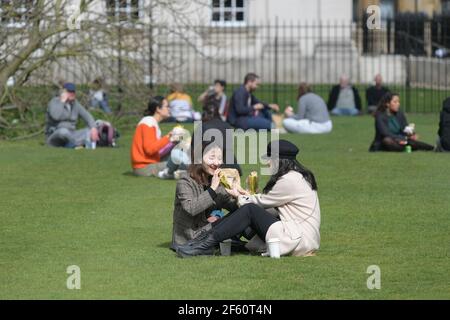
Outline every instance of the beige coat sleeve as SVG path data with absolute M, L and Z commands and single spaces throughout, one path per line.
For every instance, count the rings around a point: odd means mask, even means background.
M 298 195 L 292 192 L 292 181 L 286 176 L 282 176 L 277 182 L 269 193 L 265 194 L 259 194 L 248 196 L 240 196 L 238 200 L 240 206 L 241 206 L 247 203 L 254 203 L 264 208 L 274 208 L 279 207 L 296 199 Z

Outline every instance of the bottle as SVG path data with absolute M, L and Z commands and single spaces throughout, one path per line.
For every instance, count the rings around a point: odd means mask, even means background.
M 411 145 L 406 145 L 405 148 L 405 152 L 408 153 L 412 153 L 412 149 Z

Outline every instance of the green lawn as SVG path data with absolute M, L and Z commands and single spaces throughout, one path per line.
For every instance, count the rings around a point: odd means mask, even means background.
M 331 135 L 317 136 L 284 135 L 302 149 L 299 159 L 315 173 L 318 180 L 322 214 L 321 249 L 316 257 L 305 258 L 285 257 L 279 260 L 246 255 L 179 259 L 167 248 L 170 243 L 175 182 L 133 177 L 130 173 L 129 150 L 132 132 L 123 132 L 119 149 L 78 150 L 52 149 L 42 146 L 42 138 L 18 142 L 0 142 L 0 299 L 286 299 L 450 299 L 450 154 L 423 153 L 371 154 L 366 152 L 373 137 L 373 120 L 368 116 L 352 119 L 334 119 L 335 129 Z M 424 142 L 435 143 L 438 115 L 410 115 L 408 120 L 415 122 Z M 81 269 L 81 290 L 67 290 L 66 285 L 66 267 L 77 264 Z M 381 290 L 367 290 L 367 267 L 376 264 L 381 268 Z M 245 174 L 253 167 L 245 166 Z

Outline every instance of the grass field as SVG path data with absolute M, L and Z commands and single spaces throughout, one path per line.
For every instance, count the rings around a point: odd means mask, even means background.
M 85 150 L 48 149 L 41 144 L 42 138 L 17 142 L 0 142 L 0 299 L 311 299 L 450 299 L 450 155 L 431 153 L 371 154 L 366 152 L 373 137 L 373 120 L 368 116 L 352 119 L 334 119 L 335 130 L 331 135 L 317 136 L 283 135 L 301 148 L 300 160 L 317 175 L 322 213 L 321 248 L 316 257 L 305 258 L 285 257 L 279 260 L 239 254 L 228 257 L 206 257 L 180 260 L 168 248 L 170 242 L 175 182 L 133 177 L 130 173 L 129 150 L 132 132 L 122 132 L 119 149 Z M 430 143 L 435 142 L 438 119 L 438 115 L 409 115 L 409 121 L 415 122 L 423 140 Z M 67 290 L 66 285 L 66 267 L 77 264 L 81 269 L 81 290 Z M 366 285 L 369 265 L 378 265 L 381 270 L 381 290 L 369 290 Z M 244 166 L 245 174 L 254 167 Z

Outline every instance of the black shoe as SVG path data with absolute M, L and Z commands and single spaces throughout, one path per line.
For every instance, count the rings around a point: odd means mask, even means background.
M 231 245 L 231 251 L 234 252 L 249 252 L 249 251 L 246 247 L 247 242 L 245 241 L 239 240 L 241 239 L 232 238 Z
M 182 245 L 178 245 L 178 247 L 185 246 L 192 246 L 194 243 L 205 240 L 208 237 L 209 233 L 209 232 L 205 230 L 201 230 L 199 235 L 195 238 L 190 240 L 184 244 Z
M 201 240 L 198 238 L 194 239 L 195 241 L 190 245 L 178 246 L 177 253 L 179 257 L 184 258 L 201 255 L 214 255 L 215 246 L 220 242 L 216 240 L 211 232 L 208 232 L 206 239 Z

